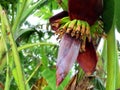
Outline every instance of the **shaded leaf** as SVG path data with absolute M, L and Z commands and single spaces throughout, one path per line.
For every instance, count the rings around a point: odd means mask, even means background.
M 109 31 L 112 27 L 112 25 L 115 25 L 117 28 L 120 33 L 120 17 L 119 19 L 120 15 L 120 10 L 119 6 L 120 4 L 120 0 L 108 0 L 110 1 L 106 0 L 102 0 L 104 1 L 104 9 L 103 14 L 104 28 L 106 33 L 110 32 Z
M 101 80 L 101 79 L 97 77 L 92 80 L 92 81 L 94 85 L 95 89 L 96 90 L 105 90 L 105 88 L 104 84 Z
M 116 26 L 119 33 L 120 33 L 120 0 L 114 0 L 115 2 L 115 11 L 116 17 L 115 15 L 116 22 Z
M 103 4 L 104 8 L 103 14 L 104 28 L 104 29 L 107 34 L 112 26 L 114 17 L 114 0 L 108 0 L 110 1 L 106 0 L 102 0 L 104 1 L 104 6 Z
M 0 90 L 4 90 L 4 86 L 2 82 L 0 82 Z
M 17 40 L 21 35 L 22 37 L 22 38 L 27 36 L 28 38 L 29 33 L 34 32 L 36 31 L 32 28 L 30 28 L 28 29 L 21 30 L 21 28 L 14 36 L 15 40 Z

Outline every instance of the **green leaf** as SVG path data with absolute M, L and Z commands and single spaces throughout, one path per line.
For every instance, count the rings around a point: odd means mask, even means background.
M 115 2 L 115 14 L 116 26 L 119 33 L 120 33 L 120 0 L 114 0 Z
M 55 0 L 52 0 L 51 3 L 52 9 L 58 9 L 58 4 L 56 4 Z
M 104 8 L 102 9 L 104 9 L 103 13 L 103 17 L 104 25 L 105 26 L 104 29 L 106 33 L 108 33 L 112 26 L 113 25 L 115 25 L 116 26 L 118 31 L 120 32 L 120 10 L 119 6 L 120 4 L 120 0 L 104 0 Z
M 18 30 L 18 31 L 14 36 L 15 40 L 17 40 L 21 35 L 22 37 L 22 38 L 26 36 L 28 37 L 29 33 L 34 32 L 36 31 L 32 28 L 27 28 L 29 29 Z
M 46 80 L 48 84 L 52 89 L 53 90 L 64 90 L 64 88 L 67 84 L 69 80 L 69 75 L 66 77 L 62 84 L 58 87 L 56 87 L 56 78 L 55 74 L 56 76 L 55 72 L 56 73 L 55 69 L 50 70 L 52 69 L 45 69 L 42 73 L 42 75 Z
M 68 0 L 56 0 L 62 8 L 63 10 L 67 11 L 68 9 Z
M 114 17 L 114 0 L 108 0 L 110 1 L 106 0 L 102 0 L 104 1 L 104 6 L 103 10 L 104 8 L 103 14 L 104 28 L 104 29 L 107 34 L 112 26 Z
M 48 86 L 43 89 L 45 90 L 53 90 L 49 87 L 51 86 Z
M 42 19 L 48 19 L 53 15 L 49 8 L 50 7 L 45 7 L 41 8 L 37 13 L 36 11 L 35 16 L 42 17 Z
M 21 19 L 20 23 L 22 24 L 26 19 L 29 15 L 32 15 L 30 14 L 36 11 L 38 6 L 41 8 L 47 1 L 48 0 L 43 0 L 41 1 L 41 0 L 36 3 L 32 5 L 27 6 L 24 11 L 22 16 Z M 29 8 L 28 9 L 28 7 L 29 7 Z

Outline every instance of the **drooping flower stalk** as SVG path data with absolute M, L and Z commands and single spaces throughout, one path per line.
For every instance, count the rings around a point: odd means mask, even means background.
M 56 85 L 58 85 L 63 81 L 65 77 L 68 73 L 72 66 L 75 61 L 77 60 L 80 66 L 84 71 L 87 75 L 88 75 L 92 74 L 95 70 L 96 65 L 97 61 L 97 57 L 96 52 L 94 46 L 92 42 L 92 34 L 98 33 L 96 29 L 94 33 L 91 29 L 91 26 L 97 21 L 102 10 L 102 0 L 68 0 L 68 12 L 64 11 L 50 18 L 50 22 L 53 30 L 55 30 L 57 35 L 58 35 L 58 38 L 61 39 L 58 55 L 56 67 L 57 68 L 56 75 L 57 79 L 56 81 Z M 100 34 L 102 34 L 101 32 Z

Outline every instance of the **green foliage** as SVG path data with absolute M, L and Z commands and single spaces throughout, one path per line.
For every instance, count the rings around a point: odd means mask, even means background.
M 55 62 L 56 54 L 53 54 L 57 52 L 58 51 L 56 51 L 58 47 L 55 45 L 50 44 L 50 46 L 49 47 L 49 43 L 45 43 L 41 44 L 40 42 L 44 41 L 44 42 L 50 38 L 53 33 L 49 30 L 46 30 L 42 28 L 39 28 L 39 25 L 35 26 L 33 26 L 29 24 L 27 29 L 21 29 L 21 27 L 25 22 L 27 17 L 40 8 L 44 5 L 46 4 L 47 0 L 43 1 L 33 2 L 31 0 L 27 1 L 21 0 L 23 1 L 19 1 L 13 4 L 11 3 L 13 2 L 6 2 L 8 1 L 2 2 L 0 3 L 6 11 L 7 13 L 7 17 L 3 17 L 2 13 L 0 13 L 1 18 L 7 20 L 7 18 L 8 18 L 9 26 L 6 22 L 4 23 L 8 25 L 8 30 L 12 30 L 14 35 L 14 39 L 16 40 L 17 47 L 13 46 L 12 46 L 8 47 L 9 51 L 4 50 L 5 45 L 11 43 L 13 43 L 13 38 L 10 37 L 10 39 L 12 41 L 8 42 L 8 39 L 9 37 L 7 36 L 4 37 L 6 43 L 4 46 L 1 45 L 5 44 L 0 44 L 0 47 L 3 47 L 3 48 L 0 48 L 0 71 L 10 67 L 10 69 L 9 73 L 5 72 L 1 72 L 0 74 L 2 78 L 3 77 L 4 80 L 1 79 L 2 82 L 5 83 L 5 89 L 8 90 L 9 87 L 11 89 L 9 90 L 14 90 L 18 88 L 17 86 L 21 85 L 19 88 L 19 89 L 24 90 L 25 88 L 21 86 L 26 86 L 27 90 L 30 90 L 27 88 L 29 88 L 34 84 L 37 79 L 41 77 L 41 72 L 45 69 L 49 67 L 52 67 Z M 26 77 L 25 80 L 26 80 L 26 84 L 24 84 L 25 82 L 19 77 L 21 71 L 25 73 L 24 74 L 20 76 Z M 18 49 L 19 52 L 19 55 L 14 53 L 13 55 L 14 49 Z M 7 59 L 6 58 L 8 52 L 9 57 L 16 55 L 15 57 L 10 59 L 11 58 Z M 0 28 L 0 32 L 4 33 L 7 35 L 7 32 L 4 30 L 2 30 L 2 32 Z M 18 69 L 22 69 L 20 70 L 18 70 L 17 68 L 20 64 L 22 67 Z M 3 42 L 2 37 L 1 35 L 0 37 L 1 43 Z M 20 56 L 20 62 L 16 62 L 15 60 L 19 60 L 18 56 L 19 58 Z M 1 23 L 3 28 L 4 20 L 2 20 L 2 23 L 0 22 Z M 33 44 L 27 45 L 27 43 L 35 43 L 37 44 Z M 23 83 L 20 84 L 20 78 L 23 82 Z M 48 24 L 46 24 L 46 29 L 48 29 Z M 19 51 L 23 49 L 21 48 L 23 48 L 26 50 L 21 51 Z M 39 67 L 38 68 L 38 63 L 41 63 Z M 12 52 L 11 49 L 11 48 L 13 47 L 14 48 Z M 49 35 L 47 38 L 44 36 Z M 32 47 L 28 49 L 27 49 L 24 48 L 29 48 L 27 47 Z M 40 69 L 40 71 L 39 72 L 36 70 Z M 26 45 L 26 46 L 24 47 L 21 46 L 25 45 Z M 5 74 L 6 76 L 6 82 L 5 79 Z M 8 66 L 6 67 L 5 65 L 7 64 Z M 10 20 L 9 18 L 10 16 L 11 18 Z M 51 52 L 54 50 L 55 52 Z M 17 54 L 18 52 L 15 51 Z M 54 8 L 56 8 L 55 5 Z M 12 79 L 14 77 L 13 81 Z M 14 7 L 16 8 L 11 8 Z M 40 29 L 39 31 L 37 30 Z M 45 46 L 40 46 L 43 45 Z M 47 50 L 48 52 L 45 51 Z M 10 77 L 7 76 L 9 75 Z M 1 9 L 0 11 L 2 11 Z M 16 65 L 17 63 L 17 67 Z M 18 74 L 19 71 L 19 75 Z M 36 73 L 37 71 L 37 75 Z M 10 27 L 12 28 L 9 28 Z M 9 74 L 10 73 L 12 74 Z M 12 80 L 12 83 L 11 82 Z
M 55 69 L 46 69 L 42 72 L 42 76 L 45 78 L 46 78 L 47 81 L 49 86 L 51 86 L 48 88 L 52 88 L 49 90 L 63 90 L 64 88 L 67 84 L 69 80 L 69 77 L 66 78 L 62 84 L 58 87 L 56 87 L 56 78 L 54 73 L 56 72 Z M 47 74 L 46 75 L 46 73 L 47 73 Z
M 35 13 L 35 16 L 41 17 L 43 19 L 48 20 L 52 15 L 53 17 L 53 13 L 52 10 L 55 10 L 60 8 L 55 0 L 47 0 L 49 1 L 45 4 L 47 5 L 45 5 L 41 8 Z
M 68 0 L 62 0 L 62 3 L 58 5 L 58 0 L 39 0 L 35 2 L 33 1 L 35 0 L 0 0 L 0 5 L 2 6 L 0 9 L 0 84 L 1 82 L 4 84 L 5 90 L 30 90 L 30 87 L 31 89 L 34 84 L 35 86 L 36 81 L 43 77 L 47 82 L 48 85 L 43 89 L 46 90 L 63 90 L 68 83 L 71 77 L 71 72 L 65 79 L 61 85 L 57 88 L 56 87 L 56 80 L 55 75 L 56 71 L 55 68 L 58 49 L 58 45 L 57 45 L 47 41 L 51 39 L 52 35 L 53 37 L 53 33 L 51 30 L 49 25 L 48 20 L 52 15 L 53 17 L 53 10 L 57 10 L 61 8 L 62 6 L 63 10 L 67 10 L 68 8 Z M 118 0 L 104 0 L 103 16 L 104 26 L 105 31 L 108 35 L 108 37 L 102 52 L 101 58 L 103 58 L 104 65 L 101 65 L 105 73 L 101 73 L 101 75 L 93 80 L 94 89 L 97 90 L 105 90 L 106 76 L 105 76 L 106 71 L 108 73 L 107 77 L 108 81 L 111 80 L 110 83 L 107 83 L 107 87 L 113 87 L 120 88 L 117 78 L 115 81 L 115 77 L 120 78 L 120 69 L 116 69 L 120 67 L 120 66 L 116 57 L 117 52 L 115 36 L 114 32 L 110 34 L 111 30 L 115 32 L 115 27 L 120 33 L 120 7 L 119 9 L 120 1 Z M 32 25 L 28 22 L 26 20 L 30 15 L 34 15 L 40 18 L 41 19 L 40 24 L 39 24 L 35 26 Z M 46 23 L 43 25 L 42 19 L 46 20 Z M 22 28 L 23 24 L 24 25 L 28 28 Z M 109 50 L 113 49 L 110 54 L 108 50 L 109 48 Z M 112 57 L 111 58 L 107 60 L 107 59 L 110 55 Z M 108 70 L 106 70 L 107 65 L 108 63 Z M 76 71 L 80 69 L 78 68 L 77 67 Z M 112 70 L 112 75 L 111 73 L 109 74 Z M 105 79 L 100 79 L 100 78 L 104 78 Z M 113 41 L 112 45 L 111 41 Z M 106 90 L 110 90 L 112 89 L 108 89 Z M 105 45 L 107 44 L 108 46 Z M 112 60 L 110 59 L 113 58 Z

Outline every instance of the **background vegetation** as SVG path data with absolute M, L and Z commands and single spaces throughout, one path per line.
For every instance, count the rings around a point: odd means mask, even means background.
M 54 43 L 53 38 L 55 38 L 53 32 L 50 27 L 49 22 L 49 18 L 54 15 L 54 10 L 62 10 L 61 6 L 64 7 L 63 5 L 59 6 L 57 2 L 57 0 L 0 0 L 0 90 L 35 90 L 62 90 L 64 89 L 69 90 L 69 88 L 74 81 L 73 79 L 75 79 L 74 73 L 77 71 L 79 71 L 78 75 L 79 81 L 78 81 L 82 88 L 84 88 L 80 90 L 84 90 L 85 87 L 90 88 L 96 90 L 109 90 L 114 90 L 120 88 L 120 66 L 119 62 L 118 55 L 120 56 L 120 44 L 116 39 L 115 29 L 116 31 L 117 29 L 120 33 L 120 14 L 119 9 L 120 1 L 118 0 L 109 0 L 104 0 L 104 8 L 102 17 L 103 19 L 104 25 L 104 29 L 108 37 L 104 39 L 104 45 L 100 48 L 101 52 L 98 53 L 99 60 L 96 71 L 94 77 L 87 79 L 85 79 L 84 74 L 77 64 L 75 64 L 73 68 L 67 77 L 62 84 L 58 87 L 56 87 L 56 80 L 55 76 L 56 70 L 56 61 L 59 44 L 58 43 Z M 36 25 L 32 25 L 28 20 L 27 18 L 32 16 L 37 17 L 38 17 L 39 21 Z M 35 18 L 31 18 L 31 22 L 33 20 Z M 63 0 L 63 4 L 66 0 Z M 70 77 L 74 76 L 73 78 Z

